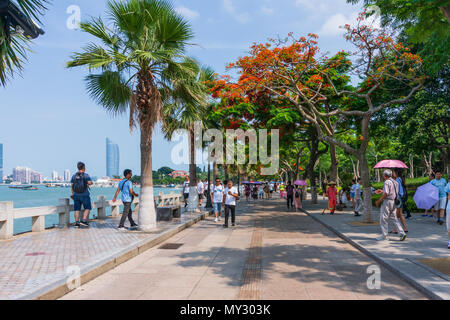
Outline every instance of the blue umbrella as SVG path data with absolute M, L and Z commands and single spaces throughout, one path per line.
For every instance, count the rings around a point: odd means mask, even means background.
M 242 184 L 251 184 L 251 182 L 249 181 L 243 181 Z
M 417 190 L 413 198 L 416 204 L 417 208 L 429 210 L 430 209 L 439 201 L 439 189 L 431 184 L 432 183 L 427 183 L 427 184 L 420 186 Z

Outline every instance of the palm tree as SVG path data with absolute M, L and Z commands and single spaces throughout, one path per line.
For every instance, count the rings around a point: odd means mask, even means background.
M 146 231 L 156 228 L 156 215 L 154 201 L 152 171 L 152 136 L 155 126 L 162 118 L 162 89 L 167 96 L 174 79 L 182 79 L 188 77 L 191 71 L 183 62 L 184 51 L 188 41 L 193 37 L 191 27 L 183 17 L 176 13 L 172 5 L 167 0 L 129 0 L 125 1 L 109 1 L 107 5 L 108 25 L 99 18 L 81 24 L 81 29 L 97 38 L 98 42 L 87 45 L 82 53 L 75 53 L 67 66 L 72 67 L 87 66 L 91 73 L 85 78 L 90 96 L 112 114 L 120 114 L 129 110 L 131 130 L 138 123 L 140 130 L 141 171 L 142 178 L 139 208 L 139 224 L 141 230 Z M 93 69 L 99 72 L 92 73 Z
M 11 31 L 9 26 L 6 25 L 5 15 L 0 15 L 0 86 L 5 86 L 8 78 L 13 76 L 15 72 L 23 69 L 23 64 L 26 59 L 26 55 L 31 40 L 16 30 Z M 34 19 L 39 22 L 40 22 L 39 18 L 44 12 L 49 1 L 47 0 L 17 0 L 11 2 L 17 6 L 27 19 Z
M 193 76 L 188 78 L 175 81 L 172 85 L 172 94 L 168 96 L 168 99 L 164 99 L 164 106 L 163 110 L 164 118 L 164 132 L 167 139 L 171 140 L 175 132 L 180 129 L 188 130 L 189 135 L 190 163 L 189 167 L 190 185 L 188 204 L 187 211 L 198 211 L 198 205 L 197 178 L 196 171 L 197 167 L 196 160 L 196 143 L 195 128 L 196 123 L 200 124 L 202 129 L 207 128 L 207 122 L 205 116 L 207 109 L 208 99 L 209 93 L 207 83 L 214 79 L 214 72 L 210 69 L 206 67 L 200 67 L 198 63 L 192 59 L 186 59 L 184 63 L 187 67 L 193 71 Z

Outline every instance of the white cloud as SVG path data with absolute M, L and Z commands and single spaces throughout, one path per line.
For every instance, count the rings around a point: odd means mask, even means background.
M 250 18 L 249 14 L 245 12 L 239 13 L 237 11 L 234 5 L 232 0 L 223 0 L 223 7 L 225 11 L 226 12 L 233 16 L 237 21 L 243 24 L 249 22 Z
M 340 35 L 344 33 L 344 29 L 340 27 L 342 27 L 346 24 L 354 24 L 357 17 L 357 13 L 353 13 L 347 16 L 341 13 L 337 13 L 329 17 L 318 32 L 319 36 L 335 36 Z
M 189 19 L 191 19 L 193 20 L 199 17 L 200 14 L 196 11 L 190 9 L 183 6 L 180 6 L 175 8 L 176 12 L 180 14 Z
M 346 31 L 342 28 L 346 23 L 352 26 L 356 26 L 357 19 L 359 12 L 352 12 L 347 15 L 340 13 L 335 14 L 329 17 L 318 32 L 319 36 L 335 36 L 343 34 Z M 370 25 L 375 28 L 380 28 L 380 22 L 379 18 L 369 18 L 364 21 L 365 24 Z
M 265 5 L 264 4 L 261 8 L 262 13 L 269 16 L 273 15 L 275 11 L 274 9 Z

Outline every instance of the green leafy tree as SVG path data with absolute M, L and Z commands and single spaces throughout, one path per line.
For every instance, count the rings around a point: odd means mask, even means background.
M 187 77 L 190 71 L 183 63 L 182 57 L 189 40 L 194 36 L 187 21 L 175 11 L 171 3 L 164 0 L 128 0 L 126 1 L 108 1 L 107 6 L 107 21 L 95 18 L 81 24 L 81 30 L 95 37 L 96 41 L 87 45 L 82 52 L 73 54 L 71 61 L 66 65 L 70 68 L 84 66 L 89 67 L 89 74 L 86 78 L 87 89 L 92 98 L 112 114 L 118 114 L 130 111 L 130 129 L 137 124 L 140 129 L 141 173 L 141 187 L 139 213 L 140 230 L 151 230 L 156 228 L 156 215 L 154 203 L 152 164 L 152 136 L 155 126 L 162 118 L 162 96 L 170 96 L 174 81 L 178 81 Z
M 375 6 L 379 7 L 383 25 L 390 24 L 396 29 L 403 31 L 409 44 L 416 44 L 424 61 L 424 66 L 430 72 L 435 73 L 439 71 L 441 67 L 449 63 L 450 41 L 450 0 L 348 0 L 346 1 L 354 4 L 362 2 L 367 7 L 371 9 Z M 370 10 L 371 13 L 377 13 L 377 10 Z
M 11 33 L 11 30 L 6 30 L 6 22 L 4 18 L 0 16 L 0 85 L 5 86 L 8 79 L 13 76 L 17 72 L 23 70 L 24 62 L 27 58 L 27 51 L 29 51 L 31 40 L 15 30 Z M 11 2 L 16 4 L 28 19 L 32 18 L 39 22 L 41 17 L 47 8 L 45 7 L 49 4 L 49 0 L 16 0 Z

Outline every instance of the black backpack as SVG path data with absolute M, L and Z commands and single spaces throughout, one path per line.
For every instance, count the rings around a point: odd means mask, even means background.
M 300 198 L 300 195 L 299 191 L 296 191 L 295 194 L 295 198 Z
M 73 191 L 78 194 L 82 194 L 83 193 L 88 189 L 88 185 L 87 180 L 84 174 L 84 173 L 77 172 L 74 178 L 73 187 Z

